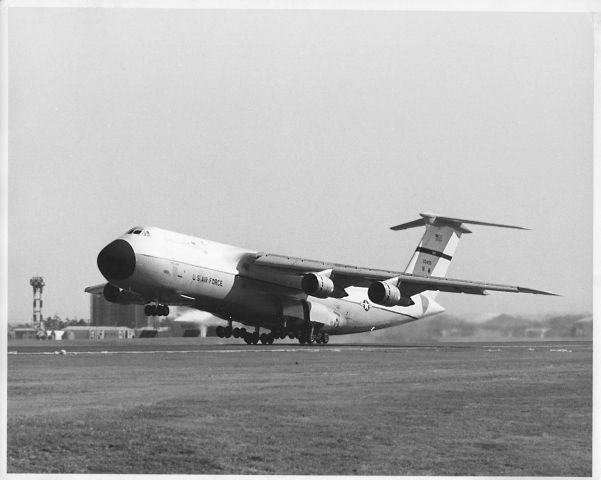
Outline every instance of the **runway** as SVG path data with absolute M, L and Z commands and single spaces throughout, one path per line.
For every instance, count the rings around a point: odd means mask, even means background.
M 529 351 L 546 351 L 565 352 L 578 350 L 585 351 L 592 351 L 592 342 L 587 341 L 515 342 L 474 342 L 440 343 L 432 345 L 376 344 L 357 344 L 307 345 L 300 345 L 296 342 L 249 346 L 242 343 L 215 343 L 214 339 L 209 340 L 191 341 L 187 339 L 163 339 L 159 338 L 115 341 L 67 341 L 61 342 L 39 341 L 16 341 L 9 343 L 8 355 L 24 354 L 35 355 L 74 354 L 113 354 L 194 353 L 219 353 L 232 354 L 236 353 L 281 352 L 348 352 L 352 351 L 369 352 L 416 350 L 432 351 L 473 350 L 500 351 L 510 349 L 525 349 Z
M 495 342 L 419 345 L 374 345 L 364 344 L 311 346 L 289 343 L 253 346 L 195 339 L 158 339 L 122 341 L 11 342 L 8 347 L 8 472 L 17 473 L 294 474 L 344 475 L 449 475 L 590 476 L 592 460 L 592 342 Z

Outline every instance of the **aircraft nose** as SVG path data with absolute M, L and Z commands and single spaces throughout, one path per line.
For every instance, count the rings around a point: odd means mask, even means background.
M 136 265 L 136 260 L 135 253 L 131 245 L 126 240 L 118 239 L 109 244 L 101 250 L 97 258 L 97 264 L 100 271 L 107 280 L 122 280 L 126 279 L 132 275 Z

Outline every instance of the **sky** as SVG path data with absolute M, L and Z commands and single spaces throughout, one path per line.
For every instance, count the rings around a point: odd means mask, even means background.
M 592 312 L 593 200 L 593 32 L 590 14 L 340 11 L 75 8 L 11 8 L 8 17 L 8 321 L 15 324 L 32 321 L 32 275 L 45 277 L 43 316 L 89 318 L 89 299 L 83 288 L 104 281 L 95 264 L 99 249 L 134 225 L 153 225 L 251 249 L 378 268 L 403 270 L 423 233 L 421 229 L 393 232 L 388 227 L 416 219 L 421 211 L 532 228 L 532 232 L 473 226 L 473 234 L 463 236 L 447 275 L 453 278 L 510 284 L 558 292 L 561 297 L 493 293 L 486 297 L 443 293 L 437 298 L 450 312 L 457 315 L 587 313 Z

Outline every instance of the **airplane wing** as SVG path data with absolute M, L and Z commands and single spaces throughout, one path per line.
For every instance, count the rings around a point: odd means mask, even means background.
M 516 286 L 496 284 L 439 277 L 429 277 L 393 271 L 374 269 L 287 256 L 281 255 L 259 253 L 252 263 L 248 264 L 243 276 L 270 281 L 274 283 L 293 288 L 299 288 L 300 283 L 294 279 L 301 278 L 303 274 L 326 272 L 330 279 L 334 282 L 335 288 L 333 296 L 341 298 L 347 295 L 344 289 L 351 286 L 368 287 L 375 281 L 383 281 L 398 277 L 405 295 L 411 296 L 424 291 L 433 290 L 447 292 L 486 295 L 488 291 L 497 291 L 519 293 L 526 293 L 557 296 L 557 294 L 546 291 Z

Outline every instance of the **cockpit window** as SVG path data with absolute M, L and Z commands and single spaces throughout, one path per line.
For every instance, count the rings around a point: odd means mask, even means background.
M 133 234 L 138 235 L 149 236 L 149 232 L 146 230 L 144 230 L 140 227 L 134 227 L 127 231 L 126 234 Z

